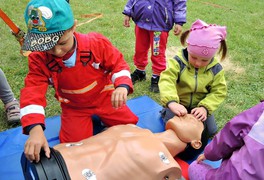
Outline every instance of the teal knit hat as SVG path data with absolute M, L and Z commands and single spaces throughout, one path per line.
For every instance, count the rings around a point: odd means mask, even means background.
M 57 43 L 66 30 L 70 29 L 74 24 L 74 19 L 73 14 L 71 8 L 69 4 L 66 0 L 31 0 L 28 4 L 24 13 L 25 21 L 27 25 L 28 29 L 23 46 L 22 45 L 22 50 L 31 51 L 46 51 L 52 49 Z

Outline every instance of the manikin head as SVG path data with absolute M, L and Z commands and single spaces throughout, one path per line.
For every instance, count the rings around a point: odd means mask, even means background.
M 191 145 L 194 149 L 200 149 L 202 145 L 202 140 L 201 142 L 202 136 L 202 134 L 205 128 L 203 122 L 200 121 L 196 119 L 193 115 L 189 114 L 187 114 L 187 115 L 179 117 L 177 116 L 175 116 L 166 123 L 166 130 L 168 129 L 172 129 L 181 141 Z

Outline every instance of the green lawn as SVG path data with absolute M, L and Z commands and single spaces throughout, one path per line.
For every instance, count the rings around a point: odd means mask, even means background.
M 228 50 L 228 58 L 223 63 L 226 73 L 226 79 L 228 83 L 228 96 L 225 101 L 215 113 L 217 123 L 220 128 L 229 120 L 238 113 L 255 105 L 262 99 L 264 99 L 264 74 L 263 76 L 264 63 L 263 59 L 264 53 L 264 43 L 263 39 L 264 25 L 262 18 L 264 15 L 263 9 L 264 5 L 264 0 L 254 0 L 250 1 L 244 0 L 188 0 L 187 4 L 188 8 L 187 21 L 183 28 L 185 30 L 189 28 L 192 22 L 199 18 L 209 23 L 226 25 L 228 33 L 227 38 Z M 84 23 L 77 28 L 78 32 L 86 33 L 92 31 L 96 31 L 101 33 L 108 37 L 115 46 L 123 53 L 125 58 L 130 65 L 132 71 L 135 69 L 133 65 L 132 59 L 134 51 L 134 26 L 131 21 L 132 27 L 128 28 L 123 28 L 123 18 L 122 11 L 126 1 L 122 0 L 70 0 L 75 16 L 79 23 Z M 16 97 L 19 99 L 20 89 L 23 88 L 23 80 L 27 73 L 27 58 L 20 55 L 19 44 L 11 34 L 7 25 L 0 19 L 0 66 L 5 73 Z M 0 7 L 22 30 L 26 29 L 23 17 L 24 10 L 28 0 L 0 0 Z M 148 95 L 159 103 L 159 95 L 148 91 L 151 73 L 151 62 L 147 68 L 148 77 L 147 81 L 136 84 L 134 93 L 128 97 L 131 98 L 143 95 Z M 53 96 L 53 90 L 49 88 L 49 93 L 47 94 L 48 104 L 46 111 L 46 116 L 51 116 L 60 114 L 60 109 L 58 103 Z M 178 36 L 177 38 L 171 33 L 169 39 L 167 56 L 173 56 L 176 50 L 181 48 Z M 12 128 L 6 122 L 3 104 L 0 104 L 0 131 Z M 91 14 L 101 14 L 103 16 L 96 19 L 84 17 L 84 15 Z

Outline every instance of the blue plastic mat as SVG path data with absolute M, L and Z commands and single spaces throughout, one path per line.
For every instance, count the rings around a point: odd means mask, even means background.
M 0 171 L 0 180 L 17 180 L 24 179 L 20 164 L 20 157 L 23 152 L 24 144 L 28 136 L 22 134 L 22 127 L 17 127 L 0 133 L 0 162 L 1 166 Z M 131 110 L 139 117 L 138 126 L 144 128 L 146 128 L 150 130 L 154 133 L 160 132 L 164 131 L 164 126 L 162 120 L 161 120 L 159 111 L 163 108 L 148 96 L 142 96 L 137 98 L 131 99 L 127 103 Z M 45 134 L 49 143 L 51 147 L 58 144 L 59 140 L 58 136 L 60 127 L 60 116 L 54 116 L 52 117 L 46 118 L 46 127 Z M 216 167 L 219 163 L 215 164 L 214 162 L 213 166 Z

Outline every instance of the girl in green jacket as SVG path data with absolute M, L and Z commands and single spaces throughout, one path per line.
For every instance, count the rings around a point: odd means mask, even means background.
M 187 48 L 181 49 L 174 58 L 168 60 L 166 70 L 161 73 L 159 85 L 161 100 L 164 107 L 162 114 L 164 121 L 166 121 L 175 115 L 180 116 L 190 113 L 194 115 L 199 120 L 205 122 L 210 137 L 217 132 L 217 126 L 214 118 L 213 113 L 224 100 L 226 97 L 227 91 L 227 87 L 224 74 L 224 70 L 215 57 L 217 52 L 222 52 L 221 61 L 226 57 L 227 49 L 225 40 L 226 36 L 226 27 L 212 24 L 209 25 L 201 20 L 197 20 L 192 25 L 191 29 L 184 32 L 181 36 L 181 44 L 184 46 L 187 42 Z

